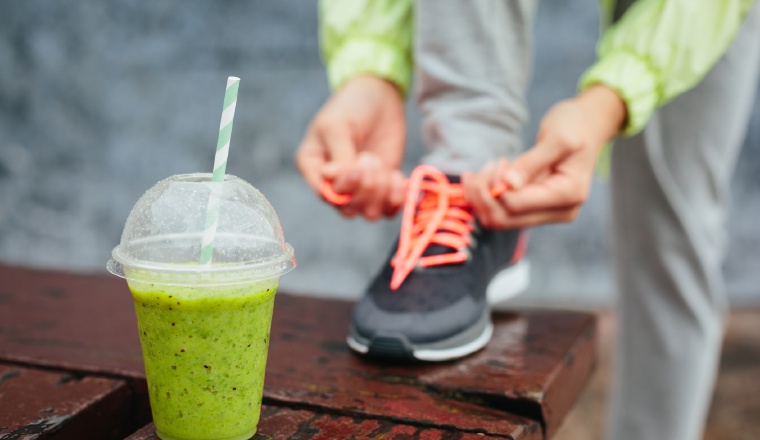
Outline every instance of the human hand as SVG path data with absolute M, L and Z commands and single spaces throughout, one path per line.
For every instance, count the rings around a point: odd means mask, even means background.
M 576 218 L 589 193 L 597 157 L 605 143 L 618 133 L 626 118 L 625 104 L 614 91 L 604 86 L 598 85 L 589 88 L 576 97 L 556 104 L 547 112 L 541 123 L 535 146 L 510 164 L 504 160 L 486 165 L 479 173 L 462 175 L 466 198 L 473 204 L 476 215 L 485 227 L 500 229 L 522 228 L 552 222 L 569 222 Z M 499 186 L 508 188 L 495 198 L 491 188 Z
M 403 158 L 405 138 L 404 102 L 401 93 L 391 82 L 372 76 L 362 75 L 351 79 L 328 100 L 313 119 L 296 154 L 297 167 L 309 185 L 320 196 L 326 181 L 336 193 L 346 195 L 349 201 L 336 208 L 344 215 L 350 217 L 359 214 L 373 221 L 383 215 L 390 216 L 396 213 L 404 202 L 405 179 L 399 168 Z

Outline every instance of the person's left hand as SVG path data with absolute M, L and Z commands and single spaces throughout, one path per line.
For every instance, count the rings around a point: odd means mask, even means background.
M 522 228 L 546 223 L 574 221 L 589 193 L 597 157 L 605 143 L 618 133 L 626 117 L 625 104 L 614 91 L 604 86 L 593 86 L 574 98 L 558 103 L 549 110 L 542 120 L 535 146 L 510 164 L 505 160 L 488 164 L 478 172 L 463 174 L 465 198 L 473 204 L 476 215 L 484 227 L 496 229 Z M 493 188 L 505 185 L 508 189 L 496 197 L 492 194 Z

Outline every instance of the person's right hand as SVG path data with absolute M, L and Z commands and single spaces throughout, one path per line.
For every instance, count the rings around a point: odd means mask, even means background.
M 615 90 L 600 84 L 589 87 L 574 98 L 562 101 L 554 105 L 542 119 L 535 146 L 510 163 L 505 160 L 485 165 L 478 173 L 464 173 L 462 177 L 465 190 L 465 197 L 473 206 L 477 216 L 483 226 L 496 229 L 509 229 L 530 227 L 546 223 L 567 222 L 575 220 L 589 193 L 598 156 L 605 143 L 619 133 L 627 118 L 627 106 Z M 494 197 L 493 190 L 496 186 L 507 189 Z
M 333 94 L 313 119 L 296 154 L 297 167 L 311 188 L 319 195 L 325 181 L 330 182 L 335 193 L 350 195 L 350 202 L 337 208 L 344 215 L 350 217 L 359 214 L 371 220 L 395 214 L 403 204 L 405 193 L 405 179 L 399 168 L 403 159 L 405 138 L 404 104 L 402 95 L 394 84 L 378 77 L 363 75 L 352 78 Z

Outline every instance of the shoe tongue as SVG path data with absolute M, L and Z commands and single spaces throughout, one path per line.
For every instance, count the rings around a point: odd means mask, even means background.
M 446 254 L 458 251 L 455 249 L 450 247 L 437 244 L 430 244 L 425 250 L 421 256 L 430 256 Z M 455 175 L 445 174 L 450 183 L 455 184 L 461 184 L 461 179 L 459 175 Z
M 461 183 L 461 179 L 460 175 L 457 175 L 445 174 L 445 176 L 451 184 L 459 184 Z M 429 180 L 432 181 L 433 179 L 429 177 L 426 177 L 425 180 Z
M 450 183 L 454 184 L 458 184 L 461 183 L 461 179 L 459 175 L 451 175 L 447 174 L 446 176 Z
M 423 252 L 422 256 L 430 256 L 446 254 L 456 252 L 456 250 L 452 248 L 446 246 L 435 244 L 431 244 L 433 245 L 428 246 L 424 252 Z
M 446 254 L 458 251 L 453 248 L 446 246 L 435 244 L 430 244 L 425 250 L 421 256 L 430 256 Z M 446 174 L 446 177 L 451 184 L 461 184 L 461 179 L 459 175 L 454 175 Z

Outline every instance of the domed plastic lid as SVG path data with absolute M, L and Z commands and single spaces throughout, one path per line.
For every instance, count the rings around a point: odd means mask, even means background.
M 159 182 L 142 196 L 133 208 L 126 222 L 119 245 L 114 249 L 107 267 L 114 274 L 128 279 L 161 284 L 233 284 L 278 277 L 296 267 L 292 246 L 285 242 L 280 222 L 273 208 L 260 191 L 241 179 L 227 174 L 224 182 L 211 182 L 211 173 L 175 175 Z M 210 264 L 199 264 L 204 233 L 213 238 L 213 252 Z M 212 234 L 208 233 L 209 225 L 218 217 L 216 231 Z

